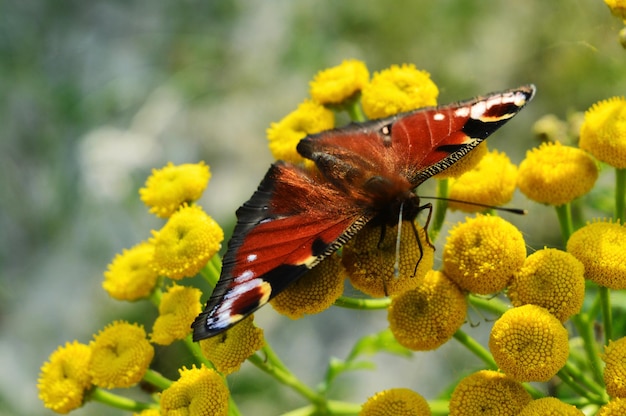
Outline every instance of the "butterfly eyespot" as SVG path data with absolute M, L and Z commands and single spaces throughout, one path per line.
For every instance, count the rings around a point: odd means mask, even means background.
M 380 130 L 380 133 L 385 136 L 390 136 L 391 134 L 391 124 L 387 124 L 387 125 L 382 126 Z

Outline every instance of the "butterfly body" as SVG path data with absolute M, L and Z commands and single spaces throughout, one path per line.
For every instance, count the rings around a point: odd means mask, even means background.
M 210 337 L 227 329 L 264 304 L 294 281 L 338 249 L 369 222 L 384 225 L 396 224 L 401 213 L 404 219 L 414 220 L 421 208 L 414 189 L 427 179 L 451 166 L 517 113 L 535 95 L 533 85 L 519 88 L 441 107 L 422 109 L 382 119 L 359 123 L 305 137 L 297 146 L 298 153 L 315 163 L 316 169 L 307 169 L 280 161 L 272 165 L 254 194 L 237 212 L 238 221 L 224 258 L 221 276 L 204 310 L 193 323 L 194 340 Z

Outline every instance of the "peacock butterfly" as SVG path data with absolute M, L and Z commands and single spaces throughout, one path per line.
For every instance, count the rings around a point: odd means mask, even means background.
M 313 161 L 318 169 L 308 169 L 281 161 L 272 164 L 253 196 L 236 211 L 237 223 L 224 258 L 220 278 L 204 310 L 192 324 L 194 342 L 213 336 L 229 328 L 266 303 L 322 260 L 336 251 L 370 221 L 375 221 L 383 226 L 396 224 L 400 215 L 407 220 L 414 220 L 421 209 L 418 196 L 412 191 L 427 179 L 451 166 L 519 112 L 534 96 L 535 86 L 528 85 L 440 107 L 420 109 L 381 119 L 358 123 L 308 136 L 299 142 L 296 149 L 302 156 Z

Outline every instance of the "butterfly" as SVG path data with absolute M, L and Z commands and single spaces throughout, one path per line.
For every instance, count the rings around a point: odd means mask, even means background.
M 397 224 L 399 216 L 404 220 L 414 220 L 422 208 L 414 190 L 427 179 L 443 171 L 459 160 L 520 111 L 534 96 L 535 86 L 527 85 L 521 87 L 443 106 L 420 109 L 381 119 L 352 124 L 305 137 L 296 145 L 299 154 L 315 163 L 316 169 L 308 169 L 282 161 L 272 164 L 255 193 L 236 211 L 237 223 L 223 259 L 223 266 L 219 280 L 203 311 L 192 324 L 194 341 L 214 336 L 226 330 L 265 304 L 284 289 L 341 247 L 369 222 L 384 226 Z

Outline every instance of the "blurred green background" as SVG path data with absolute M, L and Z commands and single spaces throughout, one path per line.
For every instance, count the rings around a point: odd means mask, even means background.
M 626 84 L 625 53 L 616 40 L 622 22 L 612 16 L 602 0 L 442 1 L 284 0 L 253 1 L 1 1 L 0 6 L 0 314 L 0 414 L 49 415 L 38 399 L 35 385 L 40 366 L 57 346 L 76 339 L 85 343 L 109 321 L 123 318 L 151 324 L 156 312 L 147 304 L 113 302 L 101 288 L 102 274 L 114 254 L 150 236 L 149 230 L 162 226 L 139 201 L 137 192 L 154 166 L 205 160 L 214 173 L 201 205 L 231 233 L 235 209 L 253 192 L 272 159 L 265 140 L 265 129 L 290 111 L 308 95 L 308 82 L 317 71 L 353 57 L 365 61 L 372 72 L 407 61 L 430 72 L 440 89 L 440 104 L 531 82 L 539 88 L 534 102 L 490 141 L 491 147 L 506 151 L 516 164 L 535 143 L 530 132 L 533 121 L 548 112 L 562 117 L 609 96 L 624 94 Z M 313 386 L 321 380 L 329 356 L 345 357 L 356 338 L 386 327 L 385 312 L 365 313 L 335 309 L 294 322 L 279 316 L 268 307 L 257 316 L 270 342 L 298 376 Z M 379 369 L 344 377 L 333 397 L 362 402 L 376 391 L 391 387 L 409 387 L 432 399 L 454 379 L 478 364 L 452 341 L 434 353 L 416 353 L 411 360 L 382 355 L 374 357 Z M 272 383 L 255 368 L 246 367 L 230 378 L 236 399 L 245 415 L 275 415 L 304 404 L 292 391 Z M 521 228 L 531 249 L 560 245 L 557 222 L 553 211 L 518 197 L 512 205 L 531 210 L 527 217 L 507 218 Z M 167 349 L 157 349 L 156 363 L 172 378 L 180 361 Z M 126 414 L 96 404 L 88 404 L 73 415 Z M 470 333 L 484 341 L 484 325 Z M 458 214 L 447 218 L 451 223 L 463 217 Z M 433 193 L 427 185 L 421 194 Z

